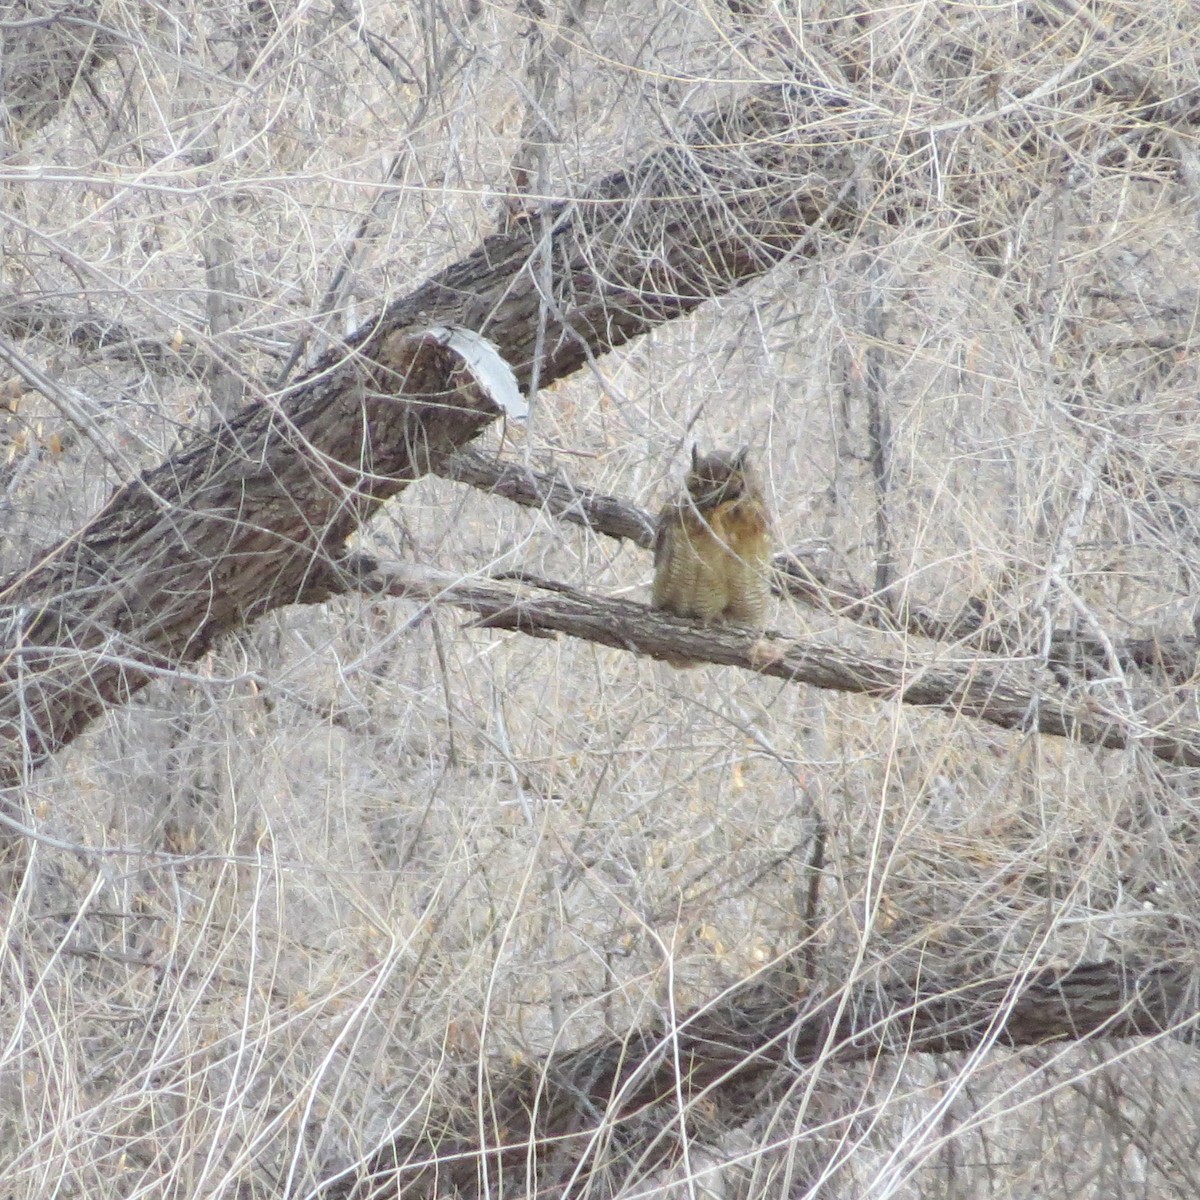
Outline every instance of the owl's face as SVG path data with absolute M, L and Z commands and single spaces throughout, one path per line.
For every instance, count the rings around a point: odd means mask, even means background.
M 735 453 L 715 452 L 701 457 L 693 447 L 692 466 L 687 479 L 688 491 L 692 501 L 697 507 L 708 508 L 749 495 L 757 495 L 753 473 L 748 461 L 748 448 L 743 448 Z

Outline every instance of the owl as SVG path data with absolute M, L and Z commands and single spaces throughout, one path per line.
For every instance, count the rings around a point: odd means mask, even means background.
M 748 447 L 731 454 L 718 451 L 701 457 L 693 446 L 691 468 L 687 476 L 685 496 L 663 507 L 658 520 L 654 556 L 653 606 L 681 617 L 697 618 L 705 623 L 726 622 L 760 629 L 764 626 L 769 596 L 770 524 L 760 481 L 749 462 Z

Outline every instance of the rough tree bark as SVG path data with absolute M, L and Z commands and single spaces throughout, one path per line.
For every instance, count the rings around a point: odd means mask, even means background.
M 835 646 L 773 634 L 762 637 L 739 627 L 707 627 L 626 601 L 590 595 L 561 585 L 531 579 L 532 588 L 482 581 L 462 581 L 447 573 L 393 564 L 381 569 L 373 559 L 355 557 L 346 564 L 356 590 L 451 604 L 478 614 L 481 626 L 544 636 L 561 633 L 592 642 L 661 658 L 680 658 L 739 667 L 791 682 L 958 714 L 1007 730 L 1034 731 L 1112 749 L 1139 746 L 1166 762 L 1189 767 L 1200 766 L 1200 741 L 1189 728 L 1161 723 L 1153 729 L 1136 730 L 1121 715 L 1038 690 L 1021 663 L 975 656 L 965 664 L 855 653 Z
M 588 360 L 764 272 L 785 257 L 812 252 L 817 227 L 839 234 L 854 226 L 855 139 L 863 136 L 862 114 L 826 91 L 779 84 L 697 120 L 690 142 L 652 154 L 635 167 L 602 180 L 578 201 L 547 206 L 422 285 L 325 357 L 303 381 L 212 427 L 164 465 L 121 488 L 89 524 L 0 585 L 0 789 L 10 788 L 74 737 L 106 707 L 124 702 L 155 674 L 194 660 L 220 635 L 282 605 L 321 598 L 342 586 L 333 570 L 346 537 L 384 501 L 478 433 L 494 416 L 490 405 L 457 371 L 455 360 L 420 335 L 432 325 L 456 323 L 487 335 L 513 366 L 523 387 L 535 389 L 575 371 Z
M 841 234 L 854 224 L 852 142 L 863 139 L 866 119 L 825 95 L 787 86 L 765 90 L 700 122 L 689 146 L 664 151 L 598 184 L 579 202 L 548 206 L 413 291 L 280 396 L 267 396 L 197 437 L 170 461 L 118 490 L 94 520 L 0 586 L 0 787 L 13 787 L 110 705 L 121 703 L 157 674 L 198 658 L 217 637 L 278 606 L 319 598 L 347 586 L 339 566 L 344 541 L 379 505 L 472 438 L 495 414 L 424 330 L 438 324 L 459 323 L 491 338 L 530 390 L 563 377 L 588 360 L 809 249 L 815 225 Z M 329 1194 L 432 1195 L 451 1183 L 466 1195 L 492 1194 L 499 1175 L 527 1195 L 529 1170 L 546 1187 L 615 1159 L 627 1175 L 672 1158 L 672 1105 L 703 1096 L 721 1108 L 723 1127 L 748 1114 L 768 1073 L 825 1059 L 852 1061 L 890 1052 L 953 1052 L 985 1045 L 1032 1045 L 1058 1039 L 1162 1034 L 1195 1019 L 1195 978 L 1181 967 L 1129 969 L 1112 962 L 986 981 L 922 980 L 920 985 L 862 986 L 817 1001 L 805 993 L 792 963 L 784 962 L 667 1029 L 650 1027 L 549 1058 L 497 1081 L 465 1126 L 434 1120 L 420 1139 L 390 1141 L 369 1163 L 368 1182 L 348 1178 L 330 1186 Z M 1195 121 L 1195 112 L 1154 114 L 1145 100 L 1142 119 Z
M 198 658 L 218 636 L 280 606 L 327 596 L 344 540 L 387 499 L 478 433 L 495 415 L 493 407 L 458 371 L 456 360 L 421 331 L 451 322 L 481 332 L 494 342 L 528 390 L 574 372 L 587 361 L 810 248 L 815 227 L 844 231 L 855 218 L 842 204 L 847 173 L 837 110 L 799 87 L 766 90 L 699 121 L 690 143 L 651 155 L 636 167 L 601 180 L 581 201 L 556 204 L 483 245 L 397 302 L 281 396 L 267 396 L 201 434 L 168 462 L 118 490 L 94 520 L 0 586 L 0 787 L 11 787 L 72 739 L 108 706 L 125 702 L 155 675 Z
M 506 1196 L 583 1194 L 590 1176 L 605 1172 L 611 1194 L 677 1159 L 680 1147 L 679 1101 L 695 1110 L 687 1136 L 703 1143 L 709 1123 L 714 1133 L 742 1124 L 761 1107 L 763 1087 L 778 1070 L 799 1070 L 818 1062 L 854 1063 L 892 1054 L 953 1053 L 989 1046 L 1016 1048 L 1060 1041 L 1171 1034 L 1192 1039 L 1198 978 L 1184 966 L 1101 962 L 973 981 L 927 977 L 919 981 L 859 983 L 820 997 L 807 993 L 797 962 L 787 958 L 668 1027 L 653 1025 L 557 1054 L 514 1071 L 499 1067 L 488 1095 L 465 1100 L 457 1118 L 439 1114 L 425 1121 L 420 1135 L 395 1137 L 374 1153 L 362 1174 L 335 1179 L 321 1192 L 325 1200 Z

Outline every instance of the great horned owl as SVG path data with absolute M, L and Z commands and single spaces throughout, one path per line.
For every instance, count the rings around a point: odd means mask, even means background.
M 653 606 L 682 617 L 697 618 L 706 623 L 721 621 L 758 628 L 764 626 L 769 595 L 770 526 L 761 484 L 748 459 L 748 446 L 733 454 L 718 452 L 700 457 L 693 446 L 691 467 L 686 480 L 686 495 L 662 508 L 658 521 L 655 544 L 655 570 L 652 593 Z

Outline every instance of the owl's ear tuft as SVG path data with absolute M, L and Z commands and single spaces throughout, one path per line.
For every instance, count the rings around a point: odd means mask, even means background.
M 733 465 L 737 470 L 745 467 L 749 459 L 751 446 L 747 444 L 741 447 L 736 453 L 733 458 Z
M 691 448 L 691 467 L 694 472 L 697 469 L 700 457 L 697 443 L 693 441 Z

